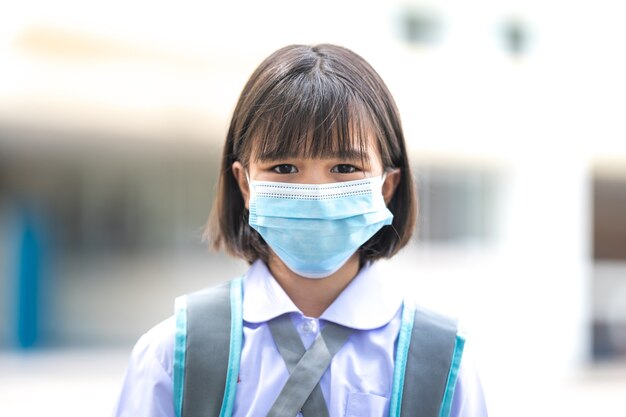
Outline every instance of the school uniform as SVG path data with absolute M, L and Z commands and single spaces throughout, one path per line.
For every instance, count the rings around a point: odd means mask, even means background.
M 272 337 L 268 321 L 288 313 L 304 345 L 308 349 L 328 321 L 355 330 L 335 356 L 320 380 L 320 385 L 330 416 L 388 416 L 394 368 L 395 345 L 400 328 L 403 297 L 402 290 L 387 283 L 376 264 L 366 264 L 352 281 L 319 318 L 304 317 L 273 277 L 265 264 L 259 260 L 254 263 L 243 278 L 243 344 L 233 412 L 234 417 L 265 417 L 289 377 L 289 373 Z M 176 331 L 175 319 L 171 317 L 150 330 L 140 338 L 132 352 L 119 399 L 113 417 L 175 417 L 173 394 L 174 342 Z M 480 381 L 466 351 L 461 362 L 451 408 L 450 417 L 487 417 L 487 412 Z

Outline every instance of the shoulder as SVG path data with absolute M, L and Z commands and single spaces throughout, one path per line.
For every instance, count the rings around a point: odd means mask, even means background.
M 143 364 L 147 366 L 158 363 L 163 370 L 170 376 L 172 375 L 173 361 L 173 352 L 176 328 L 175 321 L 175 316 L 171 316 L 153 327 L 141 336 L 134 347 L 131 356 L 131 361 L 138 365 Z
M 483 389 L 471 343 L 469 343 L 465 348 L 459 371 L 452 404 L 450 417 L 488 417 L 487 406 Z
M 173 316 L 153 327 L 139 338 L 132 351 L 126 371 L 121 391 L 113 415 L 117 417 L 174 417 L 172 394 L 173 348 L 175 332 L 175 321 Z

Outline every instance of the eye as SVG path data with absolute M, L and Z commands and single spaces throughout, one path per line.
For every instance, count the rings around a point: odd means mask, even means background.
M 348 174 L 356 172 L 358 170 L 355 166 L 348 164 L 339 164 L 334 166 L 331 170 L 332 173 Z
M 293 165 L 289 164 L 281 164 L 273 167 L 272 166 L 272 171 L 273 171 L 280 174 L 291 174 L 296 173 L 298 172 L 297 168 Z

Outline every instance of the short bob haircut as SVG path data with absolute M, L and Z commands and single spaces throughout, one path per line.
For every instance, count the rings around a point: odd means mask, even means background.
M 223 151 L 217 195 L 205 233 L 205 237 L 213 249 L 222 249 L 251 263 L 259 258 L 267 262 L 269 258 L 269 250 L 263 239 L 248 223 L 248 212 L 232 170 L 233 162 L 238 161 L 247 169 L 251 156 L 258 160 L 271 160 L 293 157 L 321 158 L 331 156 L 347 156 L 356 146 L 362 155 L 371 137 L 376 139 L 384 170 L 399 168 L 401 176 L 397 190 L 387 206 L 394 215 L 392 227 L 384 227 L 359 248 L 360 263 L 392 256 L 409 241 L 414 230 L 417 213 L 416 193 L 409 164 L 399 115 L 394 100 L 382 79 L 362 57 L 345 48 L 328 44 L 314 46 L 294 45 L 283 47 L 266 58 L 253 73 L 243 89 L 233 114 Z

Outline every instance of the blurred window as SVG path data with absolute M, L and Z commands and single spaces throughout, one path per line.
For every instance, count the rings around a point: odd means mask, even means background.
M 593 219 L 594 231 L 593 235 L 594 243 L 594 258 L 598 260 L 617 260 L 626 261 L 626 178 L 621 179 L 615 178 L 595 178 L 593 185 Z
M 494 238 L 497 226 L 499 178 L 496 172 L 478 168 L 434 167 L 423 167 L 417 168 L 417 182 L 419 205 L 419 212 L 417 233 L 419 241 L 434 245 L 486 244 Z
M 595 175 L 593 183 L 593 251 L 594 255 L 593 284 L 593 355 L 595 360 L 618 359 L 626 359 L 626 176 L 612 175 Z

